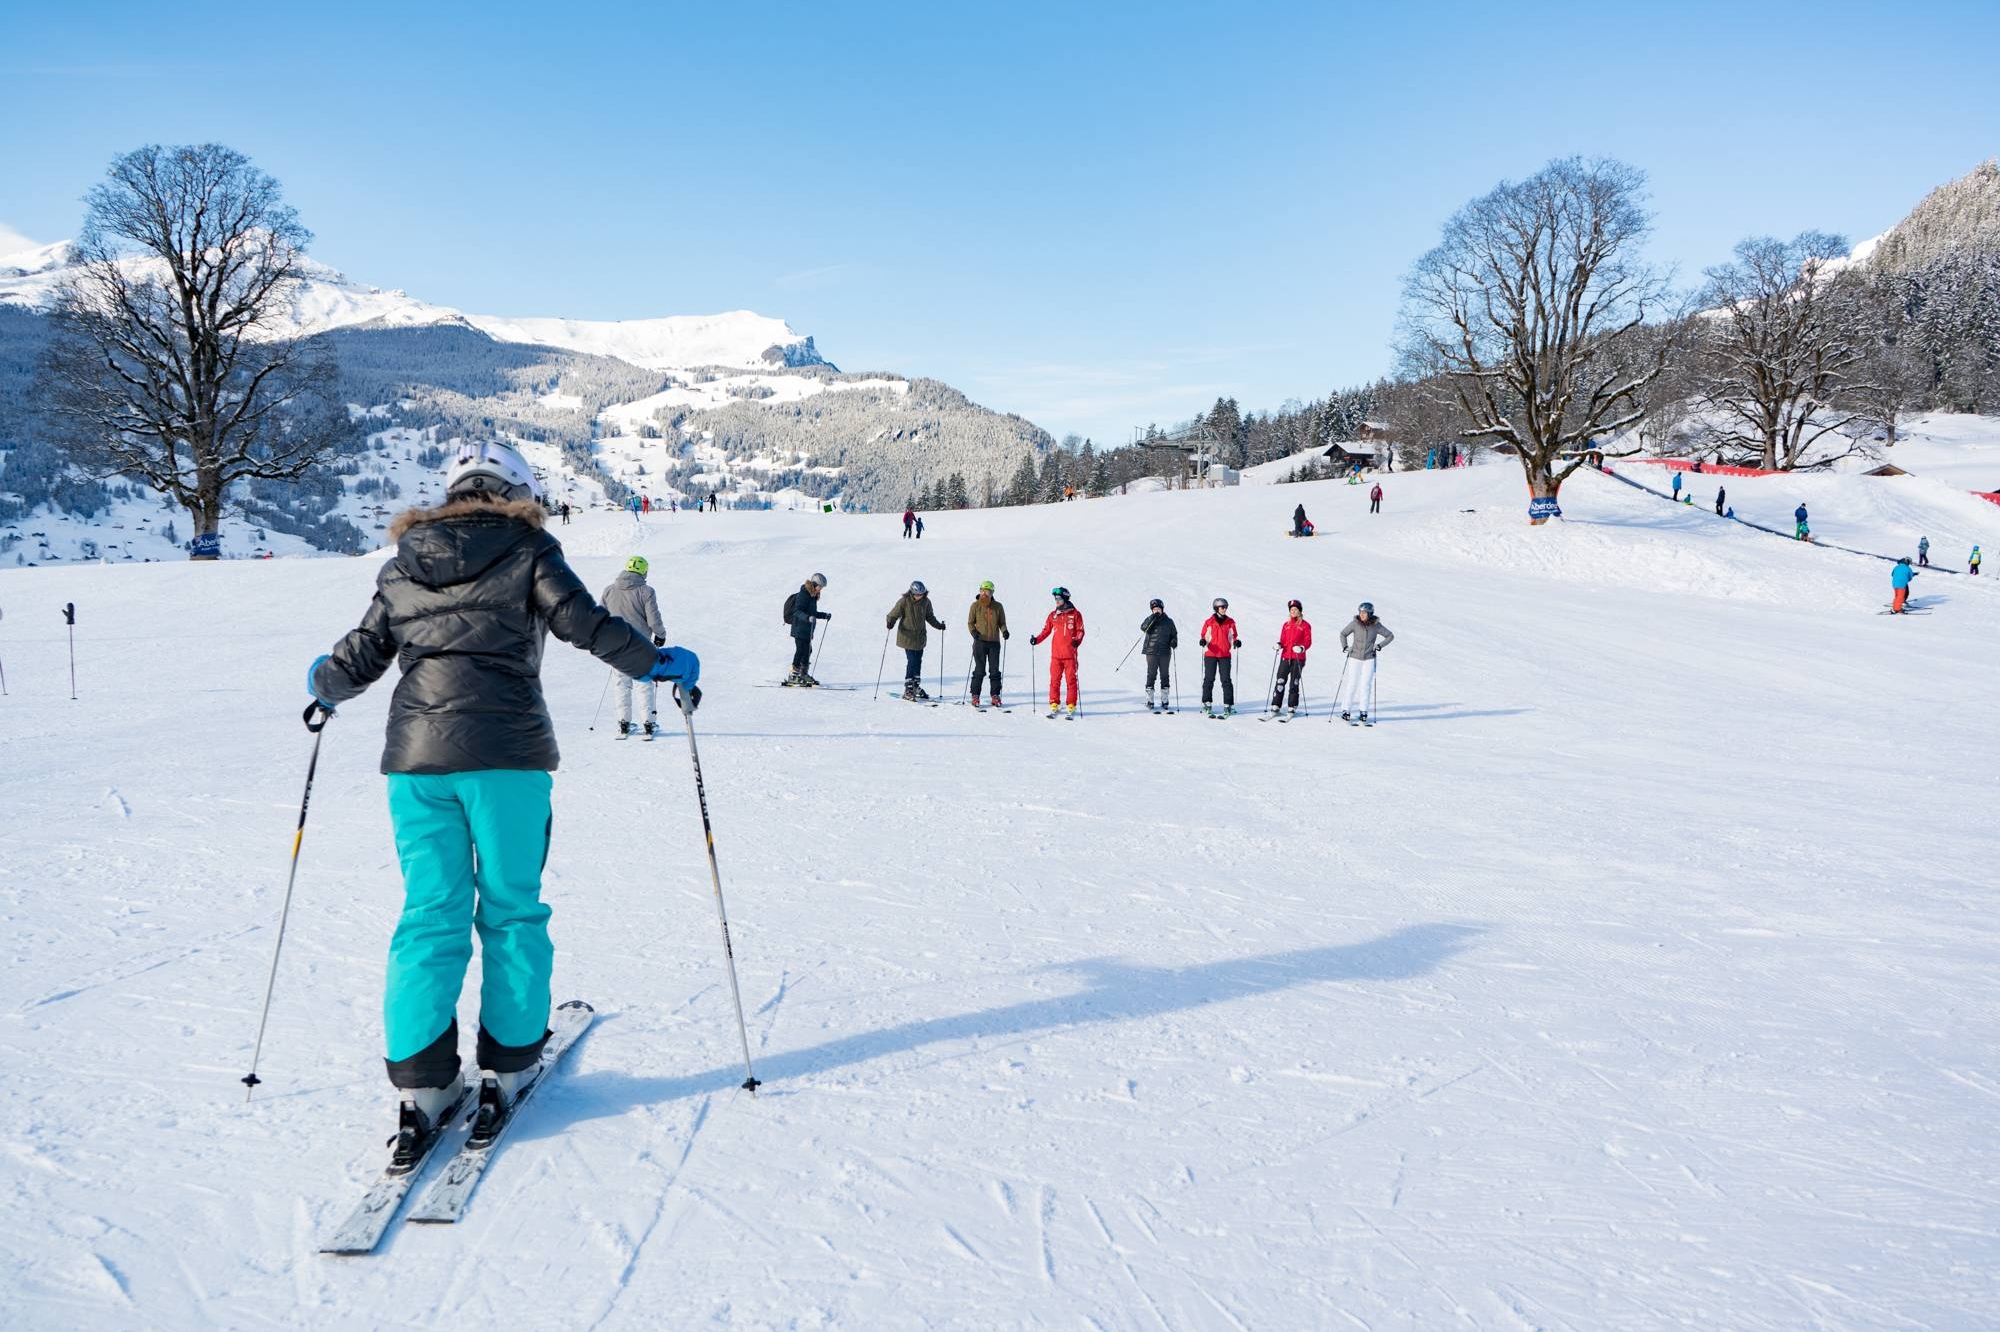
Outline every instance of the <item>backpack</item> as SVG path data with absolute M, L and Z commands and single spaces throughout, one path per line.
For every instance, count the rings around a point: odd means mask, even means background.
M 786 598 L 783 608 L 783 622 L 788 626 L 794 623 L 797 598 L 798 594 L 794 592 Z

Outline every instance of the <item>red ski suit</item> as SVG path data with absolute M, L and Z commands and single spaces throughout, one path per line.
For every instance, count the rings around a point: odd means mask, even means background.
M 1287 619 L 1281 629 L 1279 641 L 1282 658 L 1295 659 L 1303 658 L 1312 645 L 1312 630 L 1309 622 L 1302 617 L 1296 620 Z
M 1031 638 L 1031 644 L 1039 644 L 1045 640 L 1051 642 L 1049 700 L 1052 708 L 1063 701 L 1058 695 L 1066 682 L 1068 704 L 1074 706 L 1080 701 L 1077 668 L 1077 649 L 1086 634 L 1080 612 L 1072 605 L 1066 604 L 1050 612 L 1041 631 Z
M 1205 657 L 1230 658 L 1239 637 L 1237 622 L 1228 615 L 1212 615 L 1202 625 L 1201 638 Z

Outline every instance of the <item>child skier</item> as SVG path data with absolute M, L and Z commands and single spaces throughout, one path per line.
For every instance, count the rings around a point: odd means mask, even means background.
M 995 599 L 995 584 L 990 580 L 982 581 L 968 613 L 967 626 L 973 641 L 972 666 L 968 689 L 972 705 L 981 707 L 982 687 L 990 673 L 991 687 L 991 707 L 1002 707 L 1002 644 L 1009 636 L 1004 606 Z
M 1918 555 L 1917 563 L 1921 567 L 1929 567 L 1928 553 L 1930 546 L 1927 536 L 1921 536 L 1917 547 Z
M 947 626 L 935 616 L 925 585 L 920 581 L 913 581 L 908 590 L 891 609 L 886 618 L 885 627 L 897 629 L 897 644 L 906 654 L 905 685 L 902 698 L 908 701 L 926 701 L 931 698 L 921 687 L 922 662 L 927 643 L 927 626 L 943 630 Z
M 1892 567 L 1892 599 L 1891 614 L 1905 614 L 1911 583 L 1916 574 L 1908 557 L 1903 557 Z
M 1795 538 L 1801 541 L 1810 540 L 1810 534 L 1807 507 L 1802 501 L 1795 511 Z
M 1377 482 L 1370 490 L 1370 514 L 1380 513 L 1384 492 L 1382 486 Z
M 1379 651 L 1394 640 L 1395 635 L 1375 617 L 1373 603 L 1362 602 L 1355 617 L 1341 632 L 1340 640 L 1347 659 L 1344 663 L 1338 704 L 1341 720 L 1352 721 L 1357 710 L 1361 724 L 1368 724 L 1368 711 L 1371 706 Z
M 1309 622 L 1304 619 L 1301 602 L 1295 599 L 1288 602 L 1288 617 L 1281 629 L 1278 646 L 1280 656 L 1270 708 L 1273 714 L 1279 713 L 1289 691 L 1289 716 L 1296 716 L 1299 706 L 1302 675 L 1307 653 L 1312 643 L 1312 630 Z
M 664 628 L 655 591 L 646 581 L 649 565 L 645 557 L 636 555 L 627 560 L 623 570 L 604 591 L 602 598 L 606 610 L 641 632 L 650 635 L 655 646 L 665 646 Z M 636 677 L 620 672 L 618 678 L 620 709 L 619 736 L 628 736 L 638 729 L 633 717 L 633 689 Z M 643 685 L 645 706 L 644 734 L 651 738 L 657 731 L 657 683 L 642 675 L 636 680 Z
M 1031 637 L 1031 646 L 1046 641 L 1050 642 L 1049 717 L 1057 716 L 1066 691 L 1068 716 L 1075 718 L 1080 697 L 1078 678 L 1078 650 L 1085 634 L 1083 619 L 1072 603 L 1068 589 L 1060 586 L 1051 589 L 1057 604 L 1047 616 L 1040 632 Z
M 812 656 L 812 638 L 816 621 L 830 621 L 832 615 L 818 610 L 818 600 L 826 585 L 826 575 L 814 572 L 797 591 L 788 597 L 782 610 L 795 644 L 791 671 L 782 684 L 794 687 L 817 687 L 820 683 L 808 673 Z
M 1204 650 L 1201 702 L 1205 716 L 1217 717 L 1212 705 L 1214 686 L 1217 676 L 1221 677 L 1224 707 L 1221 716 L 1234 716 L 1233 652 L 1241 646 L 1236 622 L 1227 614 L 1229 602 L 1223 598 L 1217 598 L 1212 605 L 1212 615 L 1203 624 L 1199 641 Z
M 1978 575 L 1982 560 L 1981 551 L 1979 545 L 1975 544 L 1970 552 L 1968 573 L 1974 576 Z
M 1149 710 L 1158 711 L 1168 708 L 1171 700 L 1170 660 L 1178 645 L 1177 625 L 1166 613 L 1162 599 L 1154 598 L 1149 602 L 1149 614 L 1140 626 L 1146 663 L 1146 694 Z M 1157 703 L 1154 694 L 1156 682 L 1159 691 Z
M 390 945 L 384 1006 L 387 1072 L 401 1096 L 395 1160 L 412 1163 L 464 1099 L 455 1013 L 476 930 L 481 942 L 482 978 L 478 1040 L 479 1114 L 491 1123 L 536 1069 L 548 1028 L 553 951 L 539 889 L 549 846 L 551 775 L 560 758 L 538 676 L 544 637 L 549 631 L 628 675 L 677 682 L 691 707 L 698 701 L 699 660 L 684 648 L 663 649 L 594 602 L 544 527 L 539 485 L 520 454 L 498 442 L 461 443 L 446 475 L 445 504 L 403 513 L 392 526 L 398 553 L 384 565 L 362 624 L 314 662 L 307 678 L 312 696 L 329 710 L 356 697 L 399 661 L 403 670 L 390 706 L 382 768 L 407 898 Z

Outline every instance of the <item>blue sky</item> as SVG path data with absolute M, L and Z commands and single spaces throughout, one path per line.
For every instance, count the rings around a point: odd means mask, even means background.
M 1931 187 L 2000 152 L 2000 101 L 1992 93 L 2000 4 L 1707 4 L 939 5 L 96 4 L 78 3 L 11 7 L 0 28 L 0 226 L 41 242 L 72 234 L 83 194 L 116 153 L 145 142 L 226 141 L 278 177 L 318 239 L 313 254 L 361 279 L 480 313 L 611 318 L 748 308 L 785 318 L 844 367 L 932 375 L 1051 429 L 1122 443 L 1135 425 L 1186 418 L 1223 393 L 1263 408 L 1385 373 L 1400 277 L 1458 204 L 1568 152 L 1619 156 L 1651 174 L 1658 258 L 1692 277 L 1745 235 L 1821 228 L 1861 238 L 1891 226 Z

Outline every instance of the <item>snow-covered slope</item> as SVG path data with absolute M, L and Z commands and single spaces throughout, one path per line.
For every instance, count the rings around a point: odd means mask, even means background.
M 354 281 L 330 266 L 308 261 L 309 278 L 301 284 L 290 327 L 310 334 L 353 325 L 401 327 L 460 322 L 475 326 L 499 341 L 543 345 L 614 357 L 650 369 L 717 367 L 752 369 L 823 364 L 811 338 L 794 333 L 783 321 L 742 310 L 717 315 L 610 321 L 471 315 L 417 298 L 399 289 L 385 289 Z M 0 257 L 0 301 L 42 311 L 51 306 L 68 253 L 67 241 Z
M 1358 489 L 1323 482 L 935 516 L 920 544 L 886 518 L 770 513 L 585 518 L 558 533 L 594 589 L 634 550 L 649 555 L 672 638 L 703 653 L 702 754 L 762 1094 L 745 1098 L 684 743 L 610 740 L 602 666 L 551 643 L 544 676 L 564 752 L 548 878 L 560 995 L 584 995 L 605 1015 L 507 1145 L 459 1226 L 402 1229 L 371 1259 L 328 1260 L 313 1249 L 380 1156 L 391 1115 L 377 1050 L 382 957 L 400 895 L 377 761 L 388 681 L 328 728 L 256 1104 L 241 1099 L 306 758 L 300 676 L 366 605 L 376 560 L 30 569 L 0 577 L 0 807 L 9 811 L 0 895 L 9 928 L 0 1031 L 0 1323 L 25 1327 L 405 1326 L 450 1321 L 529 1327 L 1968 1328 L 1987 1324 L 1995 1297 L 2000 1021 L 1987 775 L 2000 724 L 1982 701 L 2000 610 L 1987 579 L 1925 579 L 1929 616 L 1887 619 L 1882 565 L 1778 540 L 1586 474 L 1565 490 L 1566 523 L 1529 530 L 1517 473 L 1492 466 L 1395 476 L 1375 517 Z M 1080 722 L 873 701 L 880 615 L 913 576 L 928 581 L 951 628 L 926 663 L 962 687 L 964 600 L 991 577 L 1012 615 L 1008 695 L 1032 697 L 1030 632 L 1062 581 L 1087 617 Z M 1244 624 L 1243 704 L 1255 702 L 1286 597 L 1302 597 L 1318 631 L 1305 682 L 1317 715 L 1289 725 L 1147 715 L 1123 654 L 1152 595 L 1180 617 L 1183 705 L 1194 702 L 1196 623 L 1219 593 Z M 1374 731 L 1327 724 L 1339 626 L 1365 596 L 1393 626 Z M 789 655 L 778 604 L 809 570 L 831 575 L 821 677 L 859 692 L 771 690 Z M 80 702 L 69 701 L 62 603 L 77 603 Z M 1299 501 L 1324 535 L 1282 535 Z

